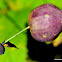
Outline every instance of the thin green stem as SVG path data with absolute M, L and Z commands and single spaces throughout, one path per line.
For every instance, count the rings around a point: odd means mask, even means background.
M 16 34 L 5 41 L 5 44 L 7 42 L 18 35 L 19 34 L 26 30 L 30 28 L 30 26 L 27 27 Z

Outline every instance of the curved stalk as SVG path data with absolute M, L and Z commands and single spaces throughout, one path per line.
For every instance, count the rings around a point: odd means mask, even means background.
M 16 34 L 5 41 L 5 44 L 7 42 L 18 35 L 19 34 L 26 30 L 30 28 L 30 26 L 27 27 Z

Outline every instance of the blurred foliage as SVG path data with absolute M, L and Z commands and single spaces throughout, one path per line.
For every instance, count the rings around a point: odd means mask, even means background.
M 8 39 L 9 38 L 18 32 L 26 27 L 26 23 L 28 23 L 28 16 L 31 11 L 32 10 L 37 7 L 43 4 L 47 3 L 51 3 L 55 5 L 61 9 L 62 9 L 62 0 L 0 0 L 0 43 L 2 43 L 2 42 L 5 38 Z M 22 33 L 17 36 L 11 40 L 9 41 L 12 43 L 16 45 L 16 46 L 20 48 L 20 49 L 11 48 L 7 48 L 6 46 L 6 49 L 5 54 L 1 55 L 0 56 L 0 61 L 3 62 L 26 62 L 27 54 L 28 50 L 27 49 L 27 39 L 28 41 L 27 37 L 27 33 L 26 32 L 28 31 L 26 31 Z M 61 37 L 57 38 L 60 40 L 59 38 Z

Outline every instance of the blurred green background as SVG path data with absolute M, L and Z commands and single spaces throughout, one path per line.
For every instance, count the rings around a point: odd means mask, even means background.
M 6 37 L 7 40 L 9 38 L 18 32 L 26 27 L 26 22 L 29 26 L 28 20 L 28 16 L 31 11 L 35 8 L 43 4 L 47 3 L 51 3 L 55 5 L 61 9 L 62 9 L 62 0 L 0 0 L 0 43 L 2 43 Z M 4 54 L 2 55 L 0 55 L 0 61 L 3 62 L 33 62 L 31 61 L 27 61 L 28 54 L 26 53 L 28 53 L 27 44 L 27 39 L 28 41 L 27 35 L 27 31 L 24 31 L 24 32 L 20 34 L 11 40 L 9 41 L 14 44 L 19 48 L 21 49 L 9 48 L 5 47 L 5 49 L 6 49 Z

